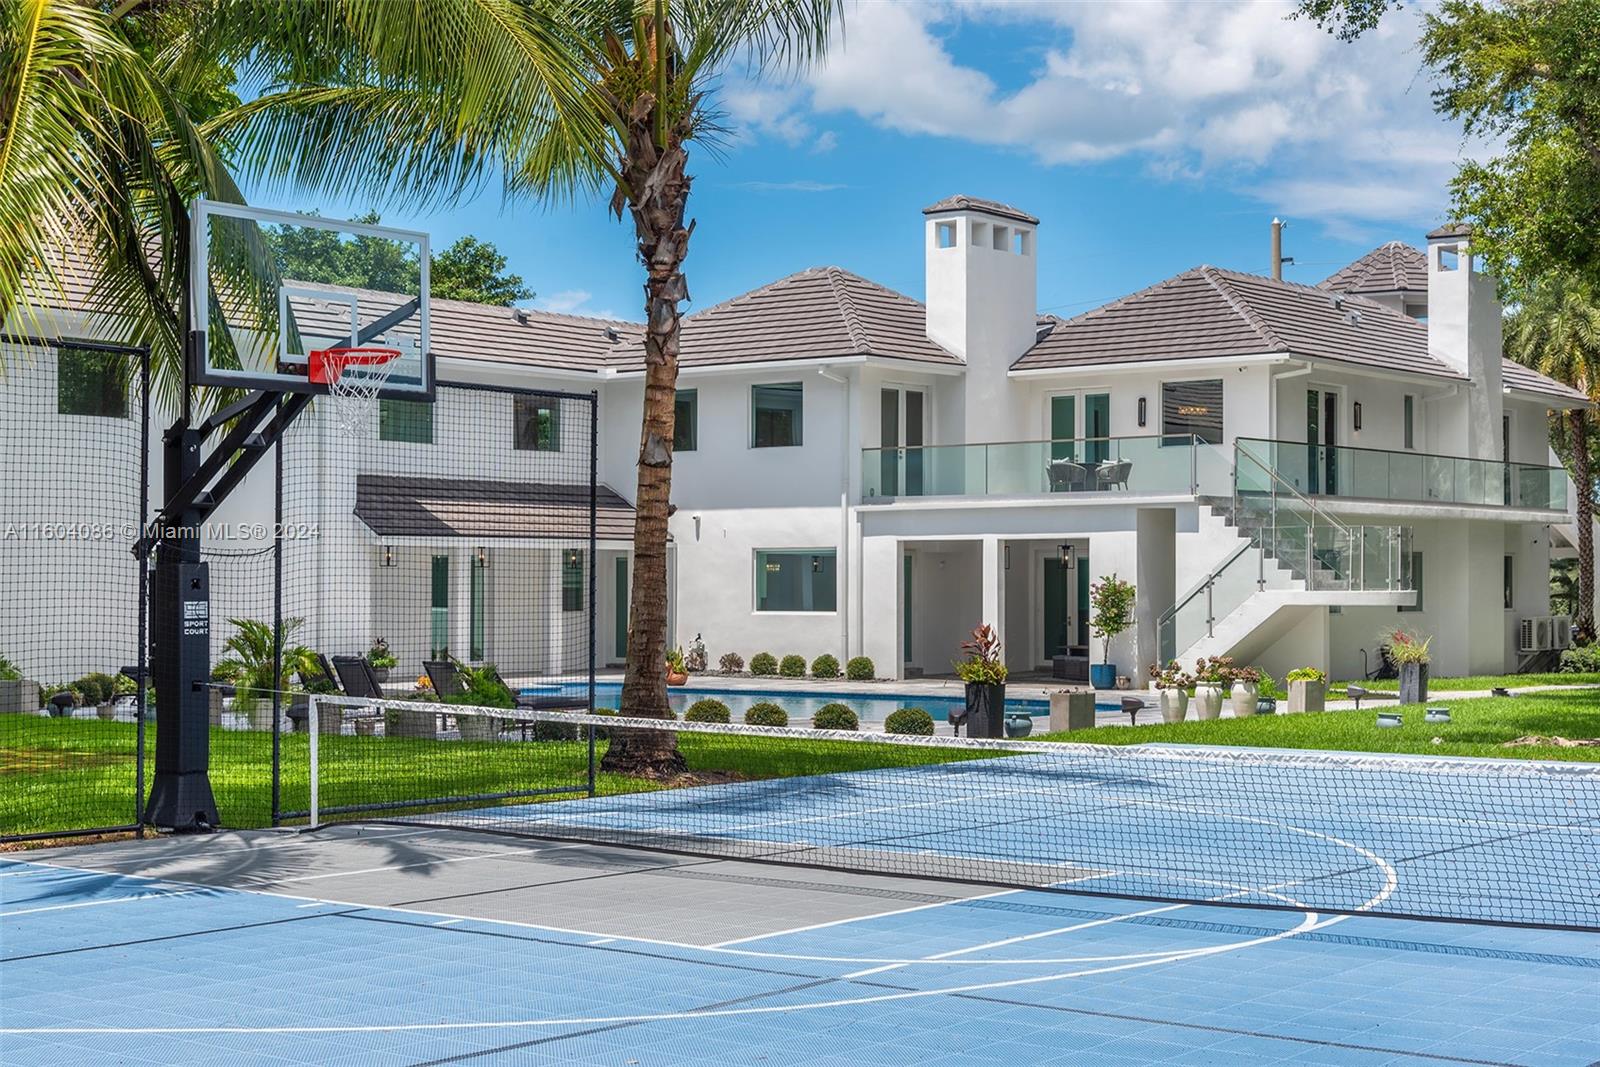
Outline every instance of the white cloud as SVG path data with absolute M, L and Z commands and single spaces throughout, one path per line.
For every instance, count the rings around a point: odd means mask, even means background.
M 1356 43 L 1345 44 L 1304 20 L 1291 20 L 1288 0 L 1189 2 L 1090 3 L 999 0 L 947 0 L 913 4 L 864 1 L 849 9 L 842 41 L 802 88 L 739 89 L 726 99 L 731 113 L 763 131 L 800 144 L 819 114 L 851 113 L 887 129 L 1018 149 L 1046 164 L 1084 164 L 1122 157 L 1144 158 L 1150 172 L 1179 180 L 1222 176 L 1276 209 L 1319 218 L 1332 225 L 1431 218 L 1446 208 L 1446 182 L 1462 149 L 1456 131 L 1431 111 L 1427 75 L 1418 73 L 1417 12 L 1411 6 Z M 962 32 L 980 25 L 986 54 L 975 54 L 962 43 Z M 994 49 L 995 30 L 1015 30 L 1016 47 Z
M 536 309 L 557 313 L 607 318 L 615 317 L 608 311 L 597 311 L 588 306 L 593 294 L 588 291 L 580 289 L 558 291 L 547 296 L 540 296 L 533 302 Z
M 747 181 L 735 183 L 736 187 L 753 191 L 772 192 L 799 192 L 816 193 L 833 191 L 849 187 L 844 184 L 801 179 L 783 182 L 759 181 Z

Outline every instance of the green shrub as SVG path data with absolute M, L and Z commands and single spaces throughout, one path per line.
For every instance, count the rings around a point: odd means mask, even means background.
M 1559 672 L 1564 673 L 1600 673 L 1600 643 L 1571 648 L 1563 651 L 1560 657 Z
M 1286 682 L 1306 681 L 1327 682 L 1327 674 L 1316 667 L 1301 667 L 1289 671 L 1286 677 Z
M 531 740 L 544 742 L 559 741 L 575 741 L 583 739 L 583 730 L 579 725 L 549 720 L 538 720 L 533 723 L 530 733 Z
M 796 654 L 790 654 L 783 657 L 779 667 L 779 675 L 790 678 L 800 678 L 806 675 L 807 665 L 804 657 Z
M 837 658 L 830 654 L 823 653 L 811 662 L 811 673 L 813 677 L 821 679 L 830 679 L 839 677 L 840 672 Z
M 458 672 L 465 689 L 464 693 L 443 698 L 442 702 L 449 704 L 510 709 L 516 706 L 515 696 L 501 678 L 494 664 L 486 664 L 481 667 L 475 668 L 464 665 L 458 665 Z
M 21 673 L 19 668 L 10 660 L 4 656 L 0 656 L 0 681 L 21 680 Z
M 731 712 L 727 705 L 718 699 L 707 698 L 697 701 L 687 709 L 684 717 L 685 721 L 708 723 L 731 723 Z
M 837 730 L 854 731 L 859 729 L 858 717 L 852 708 L 842 703 L 830 703 L 820 708 L 814 715 L 812 724 L 815 729 L 824 730 Z
M 885 721 L 884 728 L 886 733 L 907 735 L 932 736 L 935 732 L 933 719 L 929 713 L 918 707 L 905 707 L 897 710 L 889 715 Z
M 743 658 L 738 653 L 730 652 L 721 656 L 719 660 L 719 669 L 726 674 L 735 674 L 743 672 L 745 665 Z
M 846 665 L 846 675 L 849 680 L 858 681 L 869 681 L 875 679 L 875 665 L 869 657 L 863 656 L 858 656 L 850 659 Z
M 113 697 L 115 689 L 115 681 L 108 673 L 92 672 L 72 683 L 72 689 L 79 693 L 84 706 L 96 705 L 110 701 Z
M 767 652 L 760 652 L 750 659 L 750 670 L 753 675 L 760 676 L 771 676 L 777 673 L 778 667 L 778 662 L 772 654 Z
M 770 702 L 760 702 L 753 705 L 745 712 L 744 718 L 745 724 L 770 727 L 787 727 L 789 720 L 788 713 L 780 705 Z

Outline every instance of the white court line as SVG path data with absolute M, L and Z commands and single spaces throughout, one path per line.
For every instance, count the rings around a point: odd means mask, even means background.
M 40 913 L 83 908 L 156 899 L 161 899 L 189 895 L 203 891 L 199 889 L 184 889 L 171 892 L 163 892 L 147 893 L 131 896 L 79 902 L 0 912 L 0 919 Z
M 973 900 L 989 899 L 1023 891 L 1019 889 L 1008 889 L 970 897 L 925 903 L 873 914 L 849 917 L 729 940 L 703 946 L 706 950 L 717 950 L 754 941 L 780 937 L 858 922 L 938 908 Z
M 446 919 L 433 923 L 432 925 L 440 927 L 445 927 L 453 925 L 463 920 L 457 919 Z
M 599 1025 L 765 1015 L 844 1007 L 853 1007 L 1013 988 L 1102 974 L 1138 969 L 1165 963 L 1179 962 L 1270 943 L 1337 923 L 1347 917 L 1337 915 L 1324 922 L 1314 913 L 1307 913 L 1299 926 L 1247 942 L 1180 952 L 1163 958 L 1052 974 L 955 986 L 804 1003 L 595 1017 L 386 1024 L 247 1027 L 239 1026 L 183 1027 L 48 1027 L 30 1028 L 0 1027 L 0 1034 L 34 1035 L 279 1034 L 449 1032 Z

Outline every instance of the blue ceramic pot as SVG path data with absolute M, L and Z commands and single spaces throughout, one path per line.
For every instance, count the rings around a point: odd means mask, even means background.
M 1091 684 L 1095 689 L 1104 690 L 1114 689 L 1116 684 L 1117 670 L 1116 665 L 1108 663 L 1090 665 L 1090 678 Z

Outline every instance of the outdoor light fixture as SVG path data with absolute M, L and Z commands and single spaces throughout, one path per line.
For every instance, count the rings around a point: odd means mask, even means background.
M 1362 429 L 1362 403 L 1358 401 L 1353 404 L 1353 424 L 1354 430 L 1359 431 Z
M 1142 428 L 1146 426 L 1147 422 L 1147 398 L 1143 396 L 1138 398 L 1137 407 L 1137 425 Z
M 475 561 L 477 566 L 481 568 L 487 568 L 489 564 L 486 547 L 480 545 L 476 551 Z
M 1003 546 L 1003 557 L 1004 561 L 1003 565 L 1005 570 L 1011 570 L 1011 546 L 1007 544 Z
M 1076 546 L 1068 543 L 1064 543 L 1059 546 L 1059 555 L 1060 563 L 1066 568 L 1070 570 L 1075 566 Z
M 566 562 L 569 567 L 576 568 L 580 566 L 581 558 L 579 550 L 575 548 L 567 550 Z
M 389 545 L 384 545 L 381 551 L 380 566 L 385 567 L 392 567 L 396 566 L 396 560 L 393 546 Z

